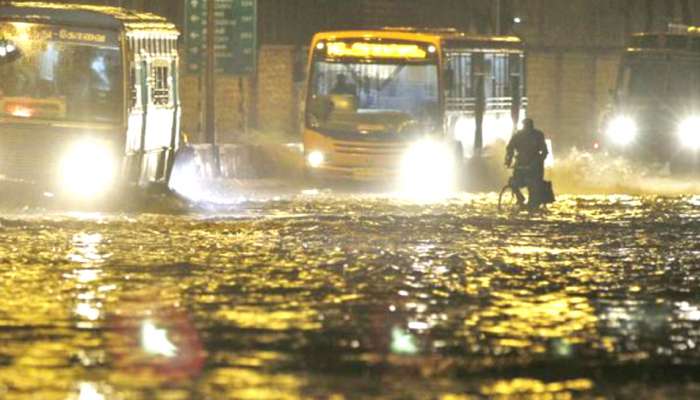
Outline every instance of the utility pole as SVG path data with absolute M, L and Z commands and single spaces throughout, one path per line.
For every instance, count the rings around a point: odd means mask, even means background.
M 220 165 L 219 154 L 216 137 L 216 128 L 215 124 L 216 120 L 215 107 L 215 72 L 216 67 L 215 38 L 215 0 L 207 0 L 206 45 L 205 93 L 205 111 L 204 126 L 206 143 L 211 144 L 212 148 L 214 165 L 214 177 L 218 177 L 220 173 Z

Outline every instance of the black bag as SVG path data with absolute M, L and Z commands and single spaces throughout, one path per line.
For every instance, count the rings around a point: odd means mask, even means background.
M 555 202 L 555 197 L 551 181 L 542 181 L 541 188 L 540 196 L 540 200 L 542 204 L 547 204 Z

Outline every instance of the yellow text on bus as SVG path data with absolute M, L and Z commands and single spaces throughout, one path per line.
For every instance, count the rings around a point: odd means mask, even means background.
M 408 44 L 384 44 L 360 42 L 355 42 L 350 45 L 345 42 L 329 42 L 327 45 L 327 55 L 330 57 L 347 57 L 370 58 L 390 58 L 413 59 L 425 59 L 427 56 L 427 52 L 416 45 Z

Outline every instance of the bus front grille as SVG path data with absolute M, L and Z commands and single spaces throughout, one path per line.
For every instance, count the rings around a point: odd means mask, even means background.
M 402 142 L 334 142 L 334 150 L 339 154 L 348 155 L 371 156 L 398 157 L 405 152 L 407 148 L 407 144 Z
M 672 155 L 675 139 L 674 135 L 675 131 L 675 126 L 673 119 L 658 113 L 648 112 L 650 113 L 643 113 L 638 119 L 639 132 L 635 140 L 637 155 L 650 160 L 668 160 Z

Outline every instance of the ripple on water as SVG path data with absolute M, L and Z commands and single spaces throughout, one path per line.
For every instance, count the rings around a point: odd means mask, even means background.
M 648 392 L 660 398 L 693 398 L 699 389 L 688 376 L 700 362 L 700 304 L 696 296 L 700 229 L 697 197 L 564 196 L 544 214 L 507 216 L 496 212 L 494 194 L 457 197 L 443 203 L 417 204 L 384 196 L 333 196 L 321 194 L 245 205 L 236 215 L 3 215 L 0 227 L 0 398 L 148 398 L 156 389 L 166 398 L 343 398 L 347 397 L 556 398 L 636 397 Z M 678 365 L 671 380 L 662 372 Z

